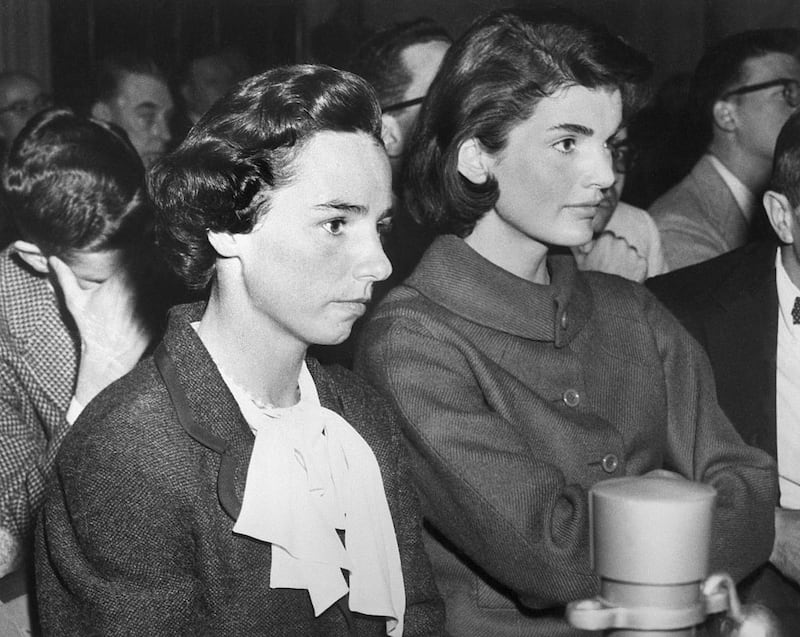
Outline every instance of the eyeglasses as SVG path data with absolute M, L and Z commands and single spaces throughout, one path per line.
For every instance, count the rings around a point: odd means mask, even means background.
M 9 112 L 19 116 L 26 116 L 37 112 L 51 106 L 52 102 L 50 95 L 41 94 L 30 100 L 26 99 L 14 101 L 7 106 L 0 108 L 0 115 Z
M 382 108 L 383 113 L 399 110 L 422 103 L 426 97 L 424 96 L 415 98 L 391 104 L 387 106 Z
M 800 84 L 797 80 L 786 78 L 779 78 L 774 80 L 740 87 L 736 89 L 730 90 L 723 94 L 722 99 L 727 99 L 732 96 L 746 94 L 759 91 L 778 86 L 783 86 L 782 96 L 784 100 L 790 107 L 794 108 L 800 105 Z

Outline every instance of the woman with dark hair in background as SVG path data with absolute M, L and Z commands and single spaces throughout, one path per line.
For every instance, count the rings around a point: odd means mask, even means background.
M 710 368 L 699 347 L 640 284 L 602 273 L 578 271 L 568 248 L 590 241 L 603 190 L 614 183 L 610 146 L 637 99 L 636 87 L 649 67 L 643 56 L 601 27 L 558 12 L 534 16 L 500 11 L 477 22 L 448 52 L 424 104 L 411 143 L 406 175 L 407 205 L 440 233 L 412 275 L 380 304 L 361 333 L 355 368 L 386 392 L 404 415 L 403 429 L 427 523 L 426 543 L 447 609 L 447 631 L 454 635 L 520 636 L 582 634 L 563 619 L 564 604 L 599 592 L 590 564 L 588 491 L 595 482 L 617 476 L 666 473 L 712 484 L 719 492 L 713 527 L 711 566 L 742 577 L 769 558 L 776 484 L 773 464 L 765 454 L 744 444 L 717 405 Z
M 380 113 L 374 93 L 360 77 L 318 65 L 279 68 L 244 81 L 208 111 L 178 148 L 154 167 L 149 188 L 157 211 L 157 233 L 166 258 L 188 286 L 208 290 L 208 301 L 173 308 L 165 338 L 150 358 L 92 402 L 64 444 L 38 533 L 38 601 L 46 634 L 235 635 L 440 635 L 442 610 L 421 543 L 419 518 L 392 409 L 372 390 L 345 369 L 325 369 L 305 354 L 310 343 L 335 344 L 345 339 L 368 302 L 373 284 L 391 272 L 379 238 L 391 204 L 389 164 L 380 140 Z

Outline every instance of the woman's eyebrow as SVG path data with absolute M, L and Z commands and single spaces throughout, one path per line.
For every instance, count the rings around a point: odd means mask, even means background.
M 338 212 L 342 212 L 357 215 L 367 215 L 367 207 L 362 205 L 354 204 L 338 200 L 333 200 L 314 205 L 314 209 L 324 211 L 334 210 Z
M 564 131 L 586 136 L 590 136 L 594 135 L 594 129 L 579 124 L 565 123 L 561 123 L 548 128 L 548 131 Z

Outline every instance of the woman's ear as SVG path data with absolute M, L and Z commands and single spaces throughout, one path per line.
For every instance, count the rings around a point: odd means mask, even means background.
M 13 249 L 25 263 L 35 271 L 42 274 L 47 274 L 50 270 L 48 263 L 47 258 L 35 244 L 20 240 L 13 241 Z
M 458 150 L 458 172 L 471 182 L 477 184 L 482 184 L 486 182 L 490 175 L 489 167 L 491 164 L 492 158 L 483 148 L 478 140 L 474 137 L 466 140 L 461 143 Z
M 207 235 L 209 242 L 220 257 L 229 258 L 238 256 L 239 252 L 239 244 L 238 239 L 241 235 L 225 232 L 218 232 L 208 230 Z
M 768 218 L 775 232 L 781 241 L 785 244 L 793 244 L 794 240 L 793 233 L 795 212 L 785 195 L 768 189 L 763 196 L 763 204 Z

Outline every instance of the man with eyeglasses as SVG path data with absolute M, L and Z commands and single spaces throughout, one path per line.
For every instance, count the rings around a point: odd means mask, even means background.
M 39 81 L 27 73 L 16 71 L 11 71 L 0 74 L 0 138 L 6 150 L 14 139 L 33 115 L 52 104 L 50 98 L 44 91 Z
M 165 76 L 153 60 L 130 53 L 122 53 L 105 58 L 99 65 L 95 81 L 94 98 L 91 107 L 91 116 L 117 125 L 125 131 L 147 169 L 165 153 L 171 138 L 169 122 L 173 109 L 173 100 Z
M 781 127 L 800 104 L 800 61 L 797 56 L 800 45 L 800 31 L 793 29 L 760 29 L 735 34 L 720 41 L 704 54 L 694 73 L 690 98 L 700 124 L 706 151 L 685 178 L 651 205 L 650 211 L 660 231 L 668 268 L 672 270 L 705 261 L 743 245 L 767 225 L 759 201 L 770 173 L 775 142 Z
M 613 185 L 603 190 L 603 199 L 592 222 L 594 237 L 590 242 L 572 249 L 579 269 L 606 272 L 639 282 L 667 271 L 658 229 L 647 211 L 635 207 L 620 200 L 627 172 L 632 165 L 634 152 L 628 141 L 627 129 L 622 128 L 617 134 L 611 147 L 615 181 Z
M 401 169 L 404 151 L 428 89 L 452 41 L 446 30 L 430 18 L 419 18 L 414 20 L 391 25 L 375 33 L 359 48 L 352 62 L 352 70 L 366 79 L 375 88 L 382 110 L 382 137 L 392 167 L 393 191 L 399 197 L 402 193 Z M 396 208 L 393 220 L 393 231 L 387 241 L 386 250 L 395 270 L 384 288 L 402 280 L 411 270 L 431 239 L 405 212 Z

